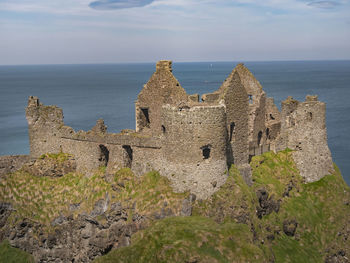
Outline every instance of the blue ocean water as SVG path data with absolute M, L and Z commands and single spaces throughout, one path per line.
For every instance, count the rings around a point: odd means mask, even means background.
M 122 129 L 135 127 L 134 104 L 138 94 L 156 68 L 154 63 L 138 64 L 73 65 L 8 66 L 0 66 L 0 155 L 19 154 L 27 154 L 29 149 L 25 109 L 29 95 L 38 96 L 45 105 L 56 105 L 63 108 L 66 124 L 77 130 L 89 130 L 95 123 L 98 118 L 103 118 L 110 132 L 118 132 Z M 346 181 L 350 184 L 350 65 L 350 61 L 301 61 L 297 62 L 250 62 L 244 63 L 261 83 L 268 96 L 275 98 L 275 102 L 279 107 L 281 102 L 289 95 L 299 100 L 303 100 L 307 94 L 318 94 L 320 100 L 327 103 L 327 124 L 329 144 L 335 162 L 339 166 Z M 174 63 L 173 68 L 174 74 L 189 94 L 197 93 L 201 94 L 214 91 L 218 88 L 237 63 L 233 62 L 204 62 L 202 63 Z

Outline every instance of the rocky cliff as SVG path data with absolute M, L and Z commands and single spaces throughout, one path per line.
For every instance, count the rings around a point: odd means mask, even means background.
M 0 175 L 0 240 L 5 242 L 0 247 L 0 262 L 9 262 L 9 245 L 22 249 L 34 257 L 35 262 L 226 262 L 349 262 L 350 254 L 350 191 L 335 165 L 333 173 L 316 182 L 306 184 L 293 159 L 293 151 L 286 150 L 276 154 L 269 152 L 253 158 L 250 164 L 253 170 L 251 187 L 247 185 L 236 168 L 232 166 L 227 182 L 216 193 L 206 200 L 196 200 L 196 196 L 188 193 L 174 193 L 167 179 L 153 171 L 137 178 L 128 168 L 109 175 L 103 166 L 90 177 L 77 173 L 73 156 L 61 153 L 44 155 L 36 160 L 28 160 L 19 171 Z M 21 252 L 11 250 L 12 255 L 31 258 Z

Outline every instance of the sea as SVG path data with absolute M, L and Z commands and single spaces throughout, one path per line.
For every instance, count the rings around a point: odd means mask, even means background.
M 0 155 L 29 154 L 28 133 L 25 112 L 28 96 L 38 96 L 41 102 L 46 105 L 56 105 L 63 108 L 65 123 L 77 130 L 90 130 L 95 124 L 97 119 L 103 118 L 110 132 L 118 132 L 123 129 L 135 129 L 135 122 L 134 103 L 139 92 L 155 70 L 155 63 L 136 63 L 132 64 L 97 64 L 75 65 L 38 65 L 0 66 Z M 290 96 L 298 100 L 303 101 L 306 95 L 318 94 L 320 101 L 326 102 L 327 108 L 327 121 L 328 141 L 334 161 L 339 167 L 346 182 L 350 186 L 350 61 L 280 61 L 276 62 L 248 62 L 244 63 L 261 83 L 268 97 L 274 97 L 276 105 L 280 108 L 281 101 Z M 181 63 L 173 62 L 173 73 L 188 94 L 212 92 L 219 88 L 222 83 L 238 62 L 205 62 Z

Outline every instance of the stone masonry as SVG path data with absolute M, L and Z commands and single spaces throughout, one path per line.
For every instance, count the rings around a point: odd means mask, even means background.
M 301 103 L 290 98 L 282 103 L 282 112 L 280 113 L 272 98 L 267 98 L 260 84 L 253 75 L 243 64 L 239 64 L 232 72 L 217 91 L 202 95 L 201 100 L 198 94 L 188 95 L 172 73 L 172 61 L 159 61 L 156 66 L 156 70 L 139 94 L 135 104 L 136 130 L 124 130 L 118 134 L 108 133 L 103 120 L 98 120 L 95 126 L 89 131 L 75 131 L 64 124 L 62 109 L 55 106 L 44 106 L 37 97 L 30 96 L 26 113 L 29 128 L 30 148 L 30 158 L 36 158 L 43 154 L 63 152 L 71 154 L 75 157 L 78 171 L 90 174 L 101 166 L 107 166 L 107 173 L 112 173 L 123 167 L 130 167 L 136 175 L 141 175 L 154 169 L 170 179 L 175 191 L 189 191 L 197 195 L 198 199 L 205 199 L 215 192 L 225 183 L 230 165 L 235 164 L 248 184 L 251 182 L 250 158 L 270 150 L 278 151 L 287 148 L 294 150 L 293 155 L 299 169 L 306 182 L 315 182 L 333 170 L 331 154 L 328 147 L 325 120 L 325 103 L 319 102 L 316 96 L 307 96 L 306 101 Z

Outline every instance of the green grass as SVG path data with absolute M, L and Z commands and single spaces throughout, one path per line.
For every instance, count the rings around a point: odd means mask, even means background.
M 193 208 L 193 216 L 185 218 L 169 218 L 156 222 L 149 228 L 133 236 L 130 247 L 115 250 L 95 261 L 99 263 L 104 262 L 269 262 L 273 259 L 277 262 L 324 262 L 325 256 L 325 251 L 331 247 L 336 251 L 340 249 L 350 249 L 350 241 L 336 235 L 350 219 L 350 208 L 345 203 L 350 200 L 350 190 L 341 176 L 339 170 L 335 166 L 335 173 L 327 176 L 317 182 L 304 184 L 292 158 L 292 152 L 288 149 L 277 154 L 270 152 L 253 158 L 251 164 L 253 171 L 253 185 L 248 187 L 234 166 L 230 170 L 230 174 L 225 184 L 210 199 L 196 201 Z M 260 219 L 256 216 L 256 208 L 259 204 L 256 192 L 260 189 L 265 189 L 274 200 L 280 202 L 280 208 L 278 213 L 274 212 Z M 282 229 L 284 220 L 296 220 L 298 224 L 295 236 L 287 236 Z M 288 196 L 284 194 L 289 184 L 294 185 Z M 128 197 L 133 199 L 138 197 L 129 193 Z M 272 234 L 274 239 L 268 239 Z M 250 231 L 254 229 L 255 235 Z
M 34 263 L 34 261 L 33 257 L 29 254 L 19 249 L 11 247 L 11 246 L 8 241 L 3 241 L 0 245 L 0 263 Z
M 66 153 L 62 153 L 62 152 L 57 154 L 51 153 L 47 153 L 40 156 L 39 159 L 45 160 L 50 159 L 58 161 L 60 163 L 61 163 L 68 160 L 73 156 L 71 155 Z
M 40 177 L 26 173 L 22 171 L 9 175 L 0 182 L 0 200 L 12 203 L 15 209 L 8 221 L 13 224 L 24 218 L 40 223 L 49 230 L 51 221 L 61 214 L 69 214 L 69 204 L 80 204 L 79 209 L 73 212 L 74 217 L 79 213 L 92 211 L 95 202 L 108 195 L 112 203 L 119 201 L 128 212 L 129 222 L 135 212 L 150 219 L 148 228 L 133 235 L 131 246 L 114 250 L 105 256 L 97 259 L 96 262 L 248 262 L 269 262 L 273 259 L 277 262 L 324 262 L 327 250 L 336 251 L 343 250 L 350 256 L 350 240 L 337 234 L 350 222 L 350 206 L 345 204 L 350 201 L 350 190 L 344 181 L 337 166 L 334 173 L 326 176 L 317 182 L 305 184 L 296 167 L 290 149 L 275 154 L 270 152 L 254 157 L 251 163 L 253 186 L 247 186 L 237 169 L 232 165 L 227 181 L 216 193 L 206 200 L 198 200 L 193 204 L 193 217 L 173 217 L 154 221 L 154 215 L 163 209 L 170 208 L 175 216 L 181 215 L 182 200 L 190 193 L 173 193 L 169 180 L 155 172 L 151 172 L 139 177 L 134 176 L 130 169 L 122 169 L 116 173 L 112 182 L 108 184 L 104 178 L 105 167 L 101 167 L 92 177 L 71 173 L 58 178 Z M 280 203 L 279 213 L 274 212 L 259 219 L 255 213 L 259 204 L 256 192 L 261 189 L 265 189 L 273 200 Z M 284 220 L 295 220 L 299 223 L 294 237 L 287 236 L 282 229 Z M 59 162 L 65 157 L 53 156 L 43 156 Z M 284 194 L 289 185 L 293 185 L 288 197 Z
M 150 216 L 161 209 L 166 203 L 166 207 L 172 209 L 175 215 L 179 215 L 181 208 L 183 199 L 187 197 L 190 193 L 174 193 L 170 185 L 170 181 L 166 178 L 162 176 L 157 172 L 150 172 L 141 177 L 138 178 L 134 176 L 130 169 L 125 168 L 116 173 L 114 183 L 114 188 L 117 188 L 116 199 L 122 202 L 125 207 L 129 207 L 134 206 L 137 213 Z
M 155 172 L 151 172 L 141 177 L 134 176 L 130 169 L 123 169 L 115 174 L 113 183 L 109 183 L 104 179 L 105 167 L 101 167 L 93 176 L 87 177 L 82 174 L 76 173 L 70 173 L 60 177 L 49 177 L 37 176 L 21 170 L 15 173 L 7 175 L 0 183 L 0 201 L 11 203 L 14 207 L 14 211 L 8 220 L 12 224 L 16 224 L 25 218 L 41 224 L 45 231 L 52 231 L 51 222 L 60 215 L 68 215 L 73 214 L 74 217 L 82 213 L 90 213 L 93 209 L 96 202 L 101 199 L 105 199 L 108 194 L 110 204 L 117 202 L 121 202 L 123 207 L 133 212 L 151 217 L 162 209 L 166 202 L 166 207 L 172 210 L 174 215 L 179 215 L 181 210 L 182 200 L 188 196 L 188 193 L 173 193 L 169 180 Z M 58 154 L 46 154 L 40 157 L 41 160 L 49 159 L 50 162 L 54 161 L 59 163 L 69 158 L 69 155 L 62 153 Z M 71 204 L 80 204 L 79 208 L 73 212 L 69 210 Z M 132 212 L 129 217 L 132 218 Z
M 247 225 L 230 223 L 226 223 L 221 225 L 208 218 L 192 216 L 194 217 L 172 217 L 156 222 L 149 228 L 140 232 L 133 236 L 131 246 L 115 250 L 104 256 L 95 260 L 96 263 L 123 262 L 225 262 L 264 262 L 264 255 L 260 248 L 252 244 L 252 236 Z

